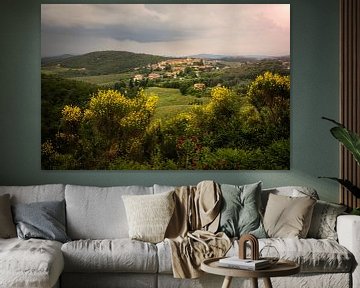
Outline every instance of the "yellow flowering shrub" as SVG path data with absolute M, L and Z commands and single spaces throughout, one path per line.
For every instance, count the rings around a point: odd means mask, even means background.
M 265 120 L 266 118 L 268 122 L 274 123 L 289 122 L 289 121 L 285 119 L 289 119 L 290 95 L 290 80 L 289 76 L 283 76 L 278 74 L 274 74 L 270 72 L 266 72 L 262 75 L 259 75 L 249 86 L 247 94 L 247 98 L 249 99 L 249 103 L 255 107 L 262 115 Z
M 225 87 L 217 86 L 218 87 L 214 87 L 211 91 L 211 95 L 212 101 L 218 102 L 226 100 L 231 94 L 232 93 L 231 90 Z
M 289 76 L 282 76 L 278 74 L 274 74 L 270 72 L 265 72 L 264 74 L 260 75 L 250 84 L 247 95 L 252 99 L 255 105 L 260 105 L 264 106 L 265 105 L 270 106 L 274 105 L 274 99 L 278 98 L 289 99 L 290 95 L 290 80 Z
M 62 110 L 62 119 L 68 122 L 80 122 L 83 116 L 82 112 L 80 108 L 76 106 L 66 105 Z

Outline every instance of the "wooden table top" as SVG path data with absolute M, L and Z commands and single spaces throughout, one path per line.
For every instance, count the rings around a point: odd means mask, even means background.
M 249 270 L 234 268 L 225 267 L 219 266 L 218 260 L 222 258 L 213 258 L 204 260 L 201 265 L 201 270 L 211 274 L 234 277 L 253 278 L 274 277 L 287 276 L 299 273 L 300 271 L 300 266 L 294 262 L 286 260 L 280 260 L 275 264 L 268 268 L 259 270 Z

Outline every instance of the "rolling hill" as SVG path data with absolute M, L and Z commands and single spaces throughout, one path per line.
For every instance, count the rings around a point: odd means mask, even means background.
M 74 76 L 85 76 L 100 75 L 113 74 L 125 72 L 135 68 L 144 66 L 164 60 L 168 59 L 168 58 L 160 56 L 146 54 L 142 54 L 123 51 L 98 51 L 80 55 L 73 56 L 65 55 L 68 57 L 60 57 L 42 58 L 42 69 L 54 69 L 54 67 L 59 67 L 67 69 Z

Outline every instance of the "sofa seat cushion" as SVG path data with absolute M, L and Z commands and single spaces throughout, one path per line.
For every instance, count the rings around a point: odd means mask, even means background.
M 278 251 L 281 258 L 297 262 L 301 267 L 301 272 L 350 272 L 353 266 L 354 260 L 353 255 L 343 246 L 342 246 L 336 241 L 328 239 L 314 239 L 310 238 L 306 239 L 292 239 L 286 238 L 282 239 L 278 238 L 272 239 L 263 239 L 263 245 L 270 245 L 275 247 Z
M 158 253 L 158 259 L 159 267 L 158 272 L 161 274 L 172 274 L 171 251 L 171 249 L 169 241 L 163 241 L 161 242 L 156 244 Z
M 0 287 L 25 287 L 29 288 L 33 287 L 42 288 L 42 287 L 46 288 L 54 286 L 63 270 L 64 264 L 64 260 L 61 251 L 61 243 L 54 241 L 36 239 L 24 240 L 16 238 L 12 238 L 10 239 L 0 239 Z
M 259 239 L 259 248 L 260 250 L 266 245 L 274 246 L 280 254 L 280 258 L 294 261 L 300 265 L 302 273 L 324 273 L 331 272 L 335 273 L 346 272 L 344 273 L 350 272 L 354 264 L 354 259 L 352 254 L 344 247 L 334 240 L 326 239 L 318 239 L 278 238 L 268 238 L 266 239 Z M 167 241 L 165 241 L 157 244 L 159 264 L 159 273 L 166 274 L 172 273 L 171 258 L 171 249 Z M 227 254 L 227 256 L 233 256 L 238 255 L 238 243 L 236 240 Z
M 305 239 L 293 238 L 268 238 L 266 239 L 259 239 L 259 247 L 260 251 L 266 245 L 275 247 L 278 252 L 281 259 L 285 259 L 293 261 L 300 265 L 302 273 L 307 273 L 350 272 L 354 264 L 354 259 L 352 254 L 343 246 L 342 246 L 336 241 L 328 239 L 317 239 L 309 238 Z M 238 247 L 236 242 L 228 253 L 229 256 L 237 255 Z
M 150 243 L 133 240 L 126 238 L 120 239 L 88 240 L 80 240 L 68 242 L 63 245 L 61 249 L 63 253 L 65 262 L 65 272 L 121 272 L 144 273 L 156 273 L 158 267 L 156 246 Z

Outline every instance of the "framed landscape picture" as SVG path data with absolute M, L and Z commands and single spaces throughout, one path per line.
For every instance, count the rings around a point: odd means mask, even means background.
M 41 4 L 41 153 L 42 169 L 51 170 L 259 170 L 279 170 L 290 169 L 290 4 Z

